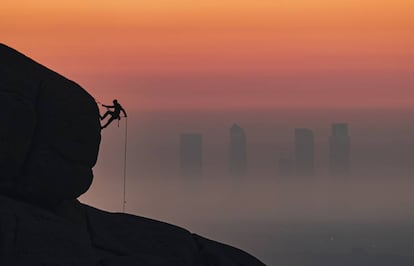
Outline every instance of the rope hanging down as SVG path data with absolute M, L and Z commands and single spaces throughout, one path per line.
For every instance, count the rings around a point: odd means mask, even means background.
M 123 179 L 124 184 L 123 191 L 123 213 L 125 213 L 125 209 L 127 201 L 126 200 L 126 184 L 127 166 L 127 140 L 128 134 L 127 136 L 128 128 L 128 121 L 126 116 L 125 118 L 125 137 L 124 156 L 124 168 Z
M 99 100 L 94 99 L 96 103 L 100 104 L 101 106 L 106 107 L 108 111 L 102 116 L 100 114 L 100 120 L 102 120 L 106 118 L 104 117 L 110 116 L 110 118 L 104 126 L 101 125 L 101 129 L 103 129 L 107 127 L 113 120 L 117 119 L 118 121 L 118 128 L 119 126 L 119 122 L 121 119 L 120 112 L 123 112 L 124 116 L 121 117 L 125 118 L 125 137 L 124 152 L 123 175 L 123 199 L 122 210 L 124 214 L 125 212 L 127 200 L 126 202 L 126 187 L 127 165 L 127 153 L 128 123 L 127 116 L 126 112 L 118 102 L 115 98 L 113 101 L 113 106 L 106 105 L 102 104 Z M 111 108 L 115 109 L 112 111 L 108 110 Z

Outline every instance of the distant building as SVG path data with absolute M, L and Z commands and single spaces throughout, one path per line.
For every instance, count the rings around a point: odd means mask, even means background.
M 302 176 L 310 176 L 314 175 L 315 171 L 314 160 L 314 135 L 312 130 L 304 128 L 296 128 L 295 131 L 295 170 L 297 175 Z
M 246 137 L 245 132 L 243 128 L 236 124 L 234 124 L 230 129 L 230 137 L 229 158 L 229 162 L 230 174 L 233 176 L 242 176 L 246 175 L 247 169 L 247 158 Z
M 350 174 L 350 138 L 348 132 L 348 125 L 345 123 L 336 123 L 331 126 L 330 147 L 330 173 L 333 175 L 339 175 L 346 176 Z
M 181 172 L 183 176 L 196 177 L 202 175 L 202 134 L 195 134 L 191 133 L 189 134 L 180 134 L 180 166 Z

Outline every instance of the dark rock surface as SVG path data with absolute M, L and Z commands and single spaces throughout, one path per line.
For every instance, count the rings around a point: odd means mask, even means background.
M 27 266 L 60 265 L 139 266 L 137 265 L 205 266 L 226 265 L 230 266 L 249 265 L 263 265 L 253 257 L 240 250 L 212 241 L 191 233 L 181 228 L 161 222 L 142 217 L 119 213 L 108 213 L 80 203 L 75 200 L 65 202 L 53 211 L 22 201 L 0 195 L 0 265 L 23 265 Z
M 0 129 L 0 265 L 44 266 L 48 265 L 71 266 L 79 265 L 126 266 L 144 265 L 153 266 L 169 265 L 192 266 L 254 266 L 263 264 L 249 254 L 235 248 L 209 240 L 178 227 L 146 218 L 126 214 L 105 212 L 80 203 L 75 199 L 89 188 L 92 181 L 92 168 L 96 162 L 100 140 L 99 110 L 93 98 L 77 84 L 46 68 L 7 46 L 0 44 L 0 105 L 3 111 L 3 124 Z
M 29 200 L 51 205 L 55 205 L 64 200 L 77 198 L 88 189 L 92 181 L 92 168 L 96 162 L 100 140 L 100 124 L 98 119 L 99 111 L 93 98 L 77 84 L 44 67 L 7 46 L 0 45 L 0 105 L 6 120 L 0 130 L 0 169 L 2 176 L 0 183 L 0 188 L 7 193 L 16 194 Z

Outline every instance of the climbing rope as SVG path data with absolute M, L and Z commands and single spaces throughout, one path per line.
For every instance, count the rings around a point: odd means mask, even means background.
M 125 213 L 126 205 L 127 201 L 126 200 L 126 186 L 127 168 L 127 147 L 128 127 L 128 123 L 127 116 L 123 116 L 124 119 L 125 117 L 125 134 L 124 139 L 125 137 L 124 143 L 125 141 L 124 148 L 124 155 L 123 174 L 123 203 L 122 212 Z M 99 104 L 100 105 L 102 105 L 102 103 L 96 99 L 94 97 L 95 102 Z M 118 120 L 118 128 L 119 126 L 120 117 Z
M 127 166 L 127 140 L 128 134 L 127 136 L 128 128 L 128 121 L 126 116 L 125 118 L 125 138 L 124 155 L 124 171 L 123 176 L 124 180 L 123 195 L 123 213 L 125 213 L 125 209 L 127 201 L 126 200 L 126 184 Z

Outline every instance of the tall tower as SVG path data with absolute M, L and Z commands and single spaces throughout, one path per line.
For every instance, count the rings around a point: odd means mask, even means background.
M 313 176 L 315 172 L 314 159 L 314 135 L 312 130 L 304 128 L 296 128 L 295 131 L 295 166 L 296 174 L 300 176 Z
M 187 133 L 180 135 L 180 166 L 181 172 L 183 176 L 192 177 L 198 177 L 202 175 L 202 134 Z
M 330 174 L 338 176 L 348 176 L 350 173 L 350 138 L 348 132 L 348 125 L 345 123 L 336 123 L 331 125 L 330 148 Z
M 247 158 L 246 139 L 245 130 L 236 124 L 232 124 L 234 125 L 230 129 L 230 139 L 229 156 L 229 160 L 230 174 L 233 176 L 242 176 L 246 175 L 247 169 Z

